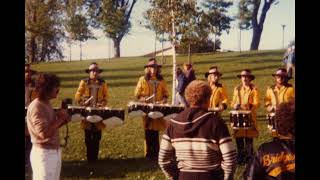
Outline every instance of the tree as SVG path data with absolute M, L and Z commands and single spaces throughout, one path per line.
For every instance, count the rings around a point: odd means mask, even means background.
M 227 15 L 227 9 L 233 5 L 233 2 L 229 1 L 221 0 L 206 0 L 201 4 L 205 7 L 206 11 L 206 16 L 210 25 L 210 29 L 211 31 L 214 35 L 214 39 L 216 39 L 216 36 L 221 36 L 222 32 L 225 31 L 229 34 L 230 25 L 231 21 L 235 20 L 234 19 Z M 213 47 L 214 52 L 218 48 Z M 216 43 L 212 44 L 215 45 L 215 44 Z
M 168 13 L 172 8 L 175 18 L 174 21 L 176 33 L 175 40 L 178 45 L 180 41 L 187 42 L 191 45 L 194 42 L 200 40 L 207 39 L 209 32 L 209 26 L 207 26 L 208 23 L 204 22 L 203 14 L 196 5 L 197 1 L 193 0 L 175 0 L 170 3 L 166 0 L 151 0 L 150 2 L 151 8 L 146 11 L 144 15 L 146 21 L 145 23 L 145 27 L 154 31 L 158 34 L 165 34 L 167 40 L 173 41 L 172 26 L 172 17 L 170 13 Z
M 253 29 L 252 42 L 251 40 L 250 50 L 258 50 L 264 23 L 267 13 L 269 10 L 272 4 L 276 5 L 280 1 L 274 0 L 264 0 L 264 1 L 260 15 L 258 18 L 258 14 L 262 0 L 240 0 L 239 5 L 239 12 L 238 17 L 240 21 L 240 25 L 242 29 Z
M 66 5 L 66 13 L 65 28 L 69 35 L 68 40 L 70 48 L 71 48 L 72 41 L 79 41 L 80 51 L 80 60 L 82 60 L 82 42 L 86 41 L 89 39 L 96 39 L 89 28 L 89 22 L 87 19 L 85 15 L 84 5 L 84 1 L 82 0 L 69 0 Z
M 63 31 L 62 24 L 61 22 L 62 18 L 61 14 L 63 10 L 63 1 L 55 0 L 49 0 L 45 1 L 39 0 L 25 0 L 25 32 L 26 54 L 29 64 L 38 61 L 42 61 L 56 59 L 63 59 L 62 51 L 62 47 L 60 44 L 63 40 L 65 35 Z
M 89 39 L 96 39 L 93 35 L 89 28 L 89 25 L 86 19 L 87 18 L 82 15 L 78 14 L 71 16 L 66 26 L 66 28 L 70 35 L 70 39 L 75 41 L 79 41 L 80 51 L 80 60 L 82 60 L 82 47 L 81 43 Z
M 86 0 L 86 7 L 88 7 L 89 16 L 90 22 L 93 27 L 103 29 L 103 31 L 107 37 L 112 39 L 114 44 L 115 53 L 114 57 L 120 57 L 120 44 L 123 37 L 128 34 L 131 28 L 130 16 L 133 8 L 137 0 L 131 0 L 133 1 L 127 0 Z

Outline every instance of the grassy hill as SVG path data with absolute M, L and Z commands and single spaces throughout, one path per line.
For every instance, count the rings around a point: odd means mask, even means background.
M 157 164 L 147 161 L 143 157 L 143 142 L 144 136 L 141 119 L 126 119 L 123 126 L 110 130 L 104 130 L 100 146 L 99 158 L 99 162 L 93 165 L 87 165 L 85 160 L 86 156 L 85 153 L 84 134 L 80 127 L 79 123 L 69 123 L 69 133 L 70 137 L 67 147 L 63 149 L 61 179 L 165 179 L 163 174 Z M 54 106 L 58 106 L 63 98 L 73 98 L 80 80 L 88 76 L 84 71 L 91 62 L 97 62 L 104 71 L 101 75 L 107 82 L 109 89 L 109 106 L 116 108 L 125 108 L 128 102 L 134 100 L 134 90 L 139 77 L 143 75 L 143 67 L 149 58 L 144 57 L 134 57 L 130 58 L 123 58 L 113 59 L 109 62 L 106 60 L 100 60 L 42 63 L 33 65 L 33 69 L 42 72 L 54 73 L 60 77 L 62 82 L 60 93 L 57 99 L 51 102 Z M 261 105 L 257 112 L 260 135 L 254 142 L 255 149 L 262 143 L 271 139 L 271 137 L 267 130 L 263 105 L 263 101 L 267 86 L 273 84 L 273 79 L 271 75 L 277 68 L 282 66 L 282 58 L 284 51 L 280 50 L 274 51 L 255 51 L 238 53 L 234 52 L 227 53 L 207 54 L 201 54 L 193 55 L 192 60 L 196 73 L 197 79 L 205 79 L 204 74 L 210 66 L 217 65 L 223 74 L 221 81 L 227 88 L 229 99 L 233 98 L 232 97 L 233 88 L 241 82 L 236 76 L 242 69 L 247 68 L 251 69 L 256 78 L 253 82 L 258 88 Z M 172 78 L 172 57 L 166 57 L 166 62 L 162 68 L 162 73 L 167 83 L 171 100 Z M 183 63 L 187 61 L 187 56 L 177 56 L 177 64 L 181 67 Z M 238 166 L 235 177 L 235 179 L 240 179 L 244 166 Z M 228 110 L 223 113 L 224 120 L 229 124 Z M 30 171 L 26 171 L 27 180 L 30 176 Z M 64 128 L 60 129 L 63 136 Z M 290 82 L 294 85 L 294 79 Z M 158 61 L 161 63 L 160 57 Z

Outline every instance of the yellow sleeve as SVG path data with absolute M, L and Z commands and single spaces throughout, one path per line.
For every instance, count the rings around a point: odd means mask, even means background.
M 269 86 L 266 92 L 265 99 L 264 97 L 265 105 L 265 106 L 272 105 L 272 101 L 271 96 L 272 90 Z
M 139 99 L 139 98 L 141 95 L 142 90 L 142 86 L 143 78 L 145 77 L 140 77 L 137 84 L 134 94 L 137 99 Z
M 295 91 L 293 87 L 292 87 L 287 90 L 287 94 L 288 100 L 292 98 L 295 98 Z
M 75 95 L 75 100 L 78 104 L 80 102 L 81 98 L 83 95 L 85 91 L 85 82 L 82 80 L 81 80 L 78 88 Z
M 235 107 L 234 106 L 237 102 L 238 96 L 238 92 L 237 88 L 234 88 L 232 101 L 231 102 L 231 108 Z
M 165 98 L 169 98 L 169 92 L 168 91 L 166 82 L 163 80 L 162 81 L 162 95 L 163 93 L 162 98 L 167 97 Z
M 254 88 L 252 94 L 253 92 L 253 99 L 252 106 L 253 104 L 253 109 L 257 109 L 259 106 L 260 105 L 259 100 L 259 93 L 257 88 Z
M 107 104 L 109 96 L 108 90 L 108 86 L 106 82 L 104 83 L 103 83 L 102 87 L 103 99 L 106 103 Z
M 222 102 L 221 103 L 227 104 L 228 103 L 228 99 L 227 92 L 225 87 L 222 87 L 222 92 L 221 97 L 222 95 L 221 100 Z

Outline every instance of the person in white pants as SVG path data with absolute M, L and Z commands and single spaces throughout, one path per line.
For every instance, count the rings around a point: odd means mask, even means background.
M 31 137 L 32 147 L 30 156 L 30 160 L 33 173 L 33 180 L 60 180 L 61 162 L 61 152 L 59 140 L 59 128 L 66 123 L 71 120 L 71 119 L 66 110 L 62 109 L 55 112 L 50 103 L 50 100 L 56 98 L 59 91 L 60 81 L 56 75 L 50 74 L 39 74 L 36 81 L 35 88 L 38 93 L 38 97 L 30 103 L 28 107 L 27 114 L 27 126 Z

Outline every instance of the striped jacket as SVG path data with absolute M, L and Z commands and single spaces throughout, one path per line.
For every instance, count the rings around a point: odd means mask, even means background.
M 236 163 L 236 157 L 237 153 L 231 138 L 227 127 L 223 120 L 218 116 L 216 116 L 211 112 L 197 108 L 187 108 L 174 119 L 171 119 L 170 125 L 166 130 L 163 135 L 160 147 L 159 158 L 159 164 L 166 177 L 170 179 L 175 179 L 178 177 L 179 171 L 188 172 L 204 172 L 217 171 L 223 169 L 224 173 L 224 179 L 233 179 Z

